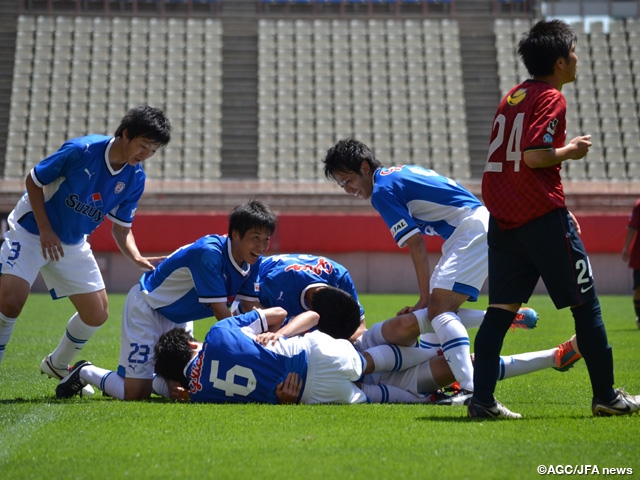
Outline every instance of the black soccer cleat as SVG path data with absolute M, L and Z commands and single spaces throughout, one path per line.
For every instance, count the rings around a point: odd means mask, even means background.
M 76 362 L 70 370 L 67 376 L 60 381 L 56 388 L 56 397 L 66 399 L 71 398 L 81 392 L 85 385 L 80 377 L 80 372 L 83 367 L 90 365 L 93 365 L 88 361 L 81 360 Z

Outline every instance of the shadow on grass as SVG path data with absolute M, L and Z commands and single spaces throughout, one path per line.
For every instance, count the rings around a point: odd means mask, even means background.
M 485 422 L 513 422 L 517 423 L 531 421 L 548 421 L 554 419 L 586 420 L 596 418 L 589 414 L 575 414 L 561 415 L 545 416 L 533 414 L 529 415 L 523 414 L 523 418 L 519 419 L 495 418 L 497 419 L 479 418 L 470 418 L 466 416 L 466 412 L 461 412 L 461 416 L 457 417 L 448 417 L 426 416 L 417 417 L 415 421 L 422 421 L 446 423 L 469 423 L 473 424 Z
M 29 398 L 23 398 L 19 397 L 14 399 L 4 399 L 0 400 L 0 405 L 36 404 L 66 404 L 87 405 L 86 401 L 97 402 L 95 401 L 104 402 L 102 401 L 111 402 L 121 402 L 121 400 L 115 399 L 106 395 L 100 395 L 96 397 L 98 398 L 90 399 L 87 397 L 76 397 L 69 399 L 60 399 L 53 397 Z M 167 403 L 178 403 L 170 399 L 157 397 L 155 397 L 150 399 L 137 402 L 140 403 L 164 404 Z

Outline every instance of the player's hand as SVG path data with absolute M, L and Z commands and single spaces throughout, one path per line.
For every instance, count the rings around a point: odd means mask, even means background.
M 402 315 L 416 311 L 427 307 L 428 305 L 428 299 L 424 300 L 420 299 L 413 307 L 407 306 L 398 311 L 397 316 Z
M 179 402 L 188 402 L 190 399 L 189 392 L 184 388 L 177 382 L 173 381 L 166 381 L 169 388 L 170 394 L 170 398 Z
M 301 391 L 303 382 L 297 373 L 289 372 L 284 381 L 279 383 L 276 388 L 276 396 L 278 399 L 279 404 L 293 404 L 298 403 L 298 399 Z
M 581 233 L 581 229 L 579 223 L 576 218 L 570 210 L 569 212 L 568 212 L 571 219 L 574 224 L 575 227 L 578 234 L 579 236 Z
M 261 345 L 265 346 L 274 345 L 282 335 L 277 332 L 265 332 L 257 335 L 255 340 Z
M 58 262 L 64 255 L 64 251 L 60 239 L 52 229 L 43 230 L 40 231 L 40 239 L 42 250 L 43 258 Z
M 628 262 L 630 257 L 630 255 L 628 249 L 629 248 L 623 248 L 622 255 L 622 259 L 624 262 Z
M 135 260 L 136 265 L 143 270 L 148 271 L 154 270 L 156 266 L 162 262 L 167 256 L 163 256 L 161 257 L 140 257 Z
M 569 142 L 568 147 L 570 147 L 568 150 L 568 158 L 572 160 L 576 160 L 581 159 L 588 153 L 589 149 L 592 145 L 591 139 L 591 135 L 585 135 L 583 136 L 576 137 Z

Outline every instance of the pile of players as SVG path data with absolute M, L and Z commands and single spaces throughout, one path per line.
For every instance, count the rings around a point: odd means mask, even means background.
M 32 169 L 26 181 L 27 191 L 9 218 L 10 229 L 2 247 L 2 282 L 0 286 L 0 356 L 3 352 L 37 273 L 41 272 L 54 298 L 68 296 L 77 309 L 58 347 L 41 362 L 41 372 L 60 380 L 55 395 L 65 399 L 94 387 L 119 400 L 142 400 L 154 394 L 200 402 L 330 403 L 394 402 L 466 405 L 469 418 L 521 418 L 494 399 L 496 381 L 548 367 L 565 372 L 584 355 L 593 390 L 593 415 L 620 415 L 640 411 L 640 397 L 613 388 L 613 361 L 587 256 L 579 236 L 579 225 L 565 206 L 560 175 L 561 162 L 584 158 L 591 144 L 589 135 L 577 137 L 565 145 L 565 102 L 560 87 L 576 79 L 575 35 L 564 22 L 540 21 L 520 40 L 519 51 L 533 78 L 517 86 L 503 99 L 495 118 L 483 189 L 484 205 L 459 183 L 414 164 L 385 168 L 366 145 L 349 138 L 331 147 L 323 160 L 325 175 L 350 194 L 369 200 L 387 224 L 399 247 L 408 246 L 417 278 L 419 298 L 415 305 L 399 309 L 397 316 L 367 328 L 349 271 L 329 258 L 303 254 L 264 256 L 277 219 L 267 205 L 254 199 L 230 212 L 228 234 L 205 236 L 163 258 L 144 258 L 137 249 L 130 226 L 145 183 L 141 163 L 170 140 L 171 126 L 162 112 L 149 106 L 130 110 L 113 137 L 93 135 L 72 140 Z M 103 369 L 82 360 L 70 366 L 79 350 L 107 319 L 107 297 L 97 264 L 85 239 L 107 215 L 112 221 L 114 238 L 125 256 L 146 271 L 128 293 L 123 312 L 121 349 L 118 372 Z M 538 316 L 530 309 L 522 309 L 541 277 L 557 308 L 571 307 L 577 334 L 556 348 L 500 358 L 504 334 L 515 325 L 533 329 Z M 423 235 L 439 235 L 444 239 L 441 258 L 431 272 Z M 489 273 L 489 307 L 486 312 L 461 309 L 463 302 L 475 301 Z M 217 318 L 201 344 L 193 336 L 193 320 Z M 478 327 L 473 358 L 467 329 Z

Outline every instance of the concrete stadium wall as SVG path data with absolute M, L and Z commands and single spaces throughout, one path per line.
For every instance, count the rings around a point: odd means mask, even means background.
M 417 293 L 415 274 L 407 249 L 398 248 L 385 224 L 376 213 L 336 214 L 291 213 L 278 215 L 278 225 L 268 253 L 309 253 L 325 255 L 341 263 L 349 269 L 359 293 Z M 620 253 L 625 236 L 628 214 L 589 214 L 577 215 L 582 231 L 582 238 L 589 253 L 598 292 L 602 294 L 629 294 L 631 290 L 631 271 L 621 259 Z M 208 233 L 227 233 L 227 213 L 202 214 L 171 212 L 138 214 L 133 229 L 140 250 L 146 255 L 164 255 Z M 96 230 L 90 240 L 110 292 L 127 292 L 138 279 L 141 272 L 127 261 L 119 252 L 110 234 L 111 223 L 107 221 Z M 437 263 L 442 240 L 438 237 L 425 237 L 432 267 Z M 40 278 L 34 287 L 34 291 L 46 291 Z M 545 293 L 544 286 L 540 283 L 536 292 Z M 486 284 L 482 292 L 486 293 Z

